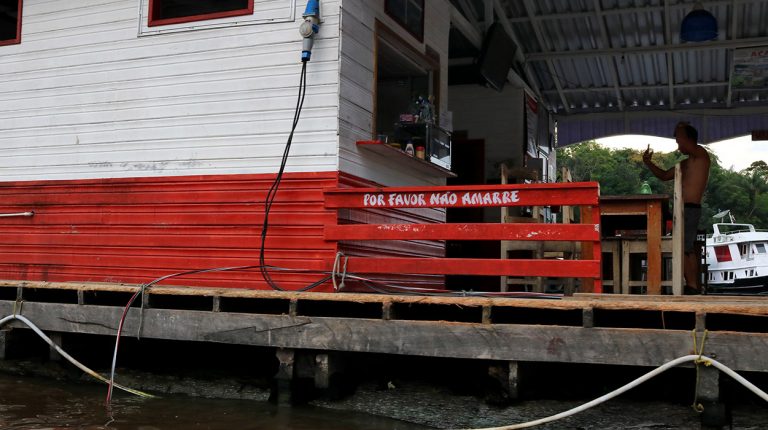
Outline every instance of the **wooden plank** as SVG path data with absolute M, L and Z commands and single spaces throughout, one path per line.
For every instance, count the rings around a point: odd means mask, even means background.
M 403 187 L 352 189 L 328 189 L 325 193 L 326 208 L 406 207 L 488 207 L 548 205 L 553 203 L 575 205 L 597 205 L 597 184 L 592 182 L 583 183 L 553 184 L 521 184 L 431 187 Z
M 326 293 L 289 291 L 285 292 L 269 290 L 249 290 L 225 288 L 199 287 L 156 285 L 147 290 L 149 294 L 192 296 L 218 296 L 232 298 L 273 299 L 367 303 L 389 303 L 451 305 L 466 307 L 483 307 L 576 310 L 575 309 L 635 310 L 669 312 L 701 312 L 743 315 L 768 316 L 768 303 L 761 297 L 725 296 L 652 296 L 609 294 L 576 293 L 573 297 L 565 297 L 561 300 L 547 300 L 503 297 L 504 296 L 482 297 L 450 296 L 416 296 L 391 294 L 337 293 L 330 295 Z M 7 288 L 12 290 L 13 297 L 17 288 L 93 291 L 136 292 L 140 285 L 85 282 L 47 282 L 0 280 L 0 289 Z
M 460 224 L 398 224 L 325 226 L 325 240 L 387 240 L 402 239 L 406 240 L 427 239 L 450 240 L 507 240 L 530 241 L 599 241 L 599 225 L 589 224 L 503 224 L 478 223 L 464 223 Z
M 398 273 L 421 274 L 443 274 L 447 275 L 462 274 L 468 274 L 486 276 L 498 276 L 502 275 L 515 276 L 581 277 L 600 278 L 600 260 L 536 260 L 524 259 L 502 260 L 464 258 L 439 259 L 413 258 L 360 258 L 350 257 L 346 262 L 348 271 L 356 273 L 375 273 L 379 274 Z M 327 260 L 327 264 L 332 264 L 334 260 Z
M 662 269 L 661 236 L 662 228 L 662 209 L 659 202 L 649 200 L 647 203 L 647 263 L 647 294 L 661 294 L 661 275 Z
M 647 366 L 657 366 L 677 357 L 690 354 L 693 345 L 689 331 L 641 329 L 617 329 L 505 324 L 499 325 L 413 321 L 384 320 L 202 312 L 159 309 L 145 309 L 142 338 L 239 344 L 283 348 L 289 348 L 508 361 L 553 362 Z M 114 335 L 122 311 L 121 307 L 87 306 L 42 303 L 25 303 L 24 315 L 45 331 Z M 768 348 L 768 334 L 709 332 L 704 355 L 716 355 L 717 359 L 737 371 L 768 371 L 768 364 L 760 352 Z M 132 309 L 126 320 L 123 333 L 135 333 L 138 327 L 139 309 Z M 13 302 L 0 301 L 0 316 L 12 313 Z M 13 323 L 12 327 L 21 327 L 20 323 Z

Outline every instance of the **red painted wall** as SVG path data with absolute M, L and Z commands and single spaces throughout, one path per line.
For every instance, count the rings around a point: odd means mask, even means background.
M 140 284 L 167 275 L 189 270 L 258 265 L 265 196 L 274 179 L 272 174 L 19 182 L 0 183 L 0 214 L 34 211 L 34 217 L 0 218 L 0 279 L 61 282 L 102 282 Z M 323 240 L 323 227 L 330 224 L 356 222 L 428 223 L 443 221 L 443 212 L 431 209 L 407 210 L 394 209 L 346 210 L 324 209 L 323 190 L 327 188 L 377 185 L 368 181 L 335 172 L 285 173 L 271 214 L 265 254 L 267 265 L 328 271 L 327 261 L 336 255 L 336 244 Z M 409 256 L 444 256 L 444 242 L 393 241 L 385 243 L 342 242 L 339 249 L 348 255 Z M 165 280 L 162 284 L 235 288 L 269 289 L 260 272 L 255 270 L 193 274 Z M 269 272 L 282 289 L 296 290 L 322 279 L 318 273 Z M 391 275 L 388 280 L 411 285 L 442 287 L 444 277 Z M 326 283 L 313 291 L 332 291 L 332 284 Z
M 275 175 L 226 175 L 222 176 L 205 176 L 0 183 L 0 214 L 32 211 L 36 214 L 30 218 L 0 218 L 0 278 L 12 280 L 144 283 L 165 275 L 187 270 L 252 265 L 258 264 L 265 195 Z M 324 209 L 322 189 L 338 185 L 337 172 L 285 174 L 271 212 L 266 255 L 267 263 L 276 266 L 284 264 L 315 269 L 325 268 L 322 260 L 335 256 L 335 244 L 323 241 L 323 225 L 336 223 L 336 211 Z M 168 280 L 163 284 L 268 289 L 258 270 L 190 275 Z M 274 273 L 273 278 L 284 289 L 298 289 L 321 278 L 316 274 Z

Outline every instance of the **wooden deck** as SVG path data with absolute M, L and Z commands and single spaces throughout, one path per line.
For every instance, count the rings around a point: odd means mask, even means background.
M 143 312 L 136 302 L 126 321 L 123 336 L 136 336 L 141 311 L 143 315 L 142 338 L 224 343 L 302 350 L 375 353 L 515 362 L 548 362 L 654 366 L 694 352 L 693 332 L 709 332 L 703 352 L 738 371 L 768 372 L 763 353 L 768 347 L 768 301 L 762 298 L 697 296 L 691 297 L 578 294 L 561 300 L 501 298 L 406 296 L 342 293 L 337 294 L 170 287 L 152 287 L 145 295 Z M 114 336 L 125 304 L 138 287 L 133 285 L 25 282 L 0 282 L 0 317 L 20 312 L 45 331 Z

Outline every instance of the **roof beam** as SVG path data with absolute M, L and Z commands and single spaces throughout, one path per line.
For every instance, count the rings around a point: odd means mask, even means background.
M 731 51 L 729 54 L 729 60 L 730 60 L 728 76 L 730 78 L 727 90 L 726 101 L 726 107 L 729 108 L 731 107 L 733 94 L 732 81 L 732 77 L 734 72 L 735 66 L 734 62 L 735 58 L 735 52 Z M 731 22 L 729 28 L 730 34 L 726 36 L 730 39 L 734 39 L 735 30 L 737 25 L 736 0 L 732 0 L 731 9 Z
M 469 2 L 469 0 L 458 0 L 458 2 L 464 15 L 467 19 L 473 26 L 479 30 L 480 28 L 479 22 L 480 22 L 477 12 L 473 6 Z
M 474 46 L 478 49 L 481 49 L 483 37 L 478 28 L 473 25 L 456 7 L 451 4 L 451 22 L 460 33 Z
M 611 74 L 614 83 L 615 93 L 619 110 L 624 111 L 624 104 L 621 92 L 618 71 L 617 59 L 614 56 L 610 61 L 608 68 Z M 600 0 L 593 0 L 594 3 L 596 19 L 599 25 L 604 44 L 607 48 L 612 46 L 602 12 Z
M 621 8 L 605 9 L 602 10 L 603 15 L 613 15 L 632 14 L 654 12 L 665 12 L 665 6 L 648 6 L 642 6 Z M 579 12 L 576 11 L 572 12 L 556 13 L 537 16 L 537 20 L 556 20 L 585 18 L 594 17 L 594 11 L 585 11 Z M 727 5 L 733 1 L 736 3 L 743 3 L 755 0 L 712 0 L 710 1 L 700 1 L 705 8 L 714 6 Z M 681 4 L 670 5 L 670 9 L 693 9 L 693 3 L 679 3 Z M 530 17 L 516 17 L 510 19 L 510 23 L 523 23 L 529 21 Z
M 529 0 L 523 0 L 523 3 L 528 16 L 531 17 L 531 23 L 537 40 L 542 49 L 543 50 L 547 48 L 539 22 L 533 19 L 535 15 L 535 11 Z M 558 92 L 561 101 L 567 113 L 570 113 L 570 107 L 568 101 L 563 93 L 563 89 L 557 74 L 553 63 L 550 59 L 546 61 L 550 76 Z
M 768 44 L 768 37 L 757 37 L 731 40 L 693 43 L 670 44 L 651 46 L 628 47 L 618 48 L 584 50 L 574 51 L 570 50 L 560 51 L 554 51 L 543 53 L 532 53 L 526 55 L 526 61 L 545 61 L 555 59 L 604 56 L 623 56 L 658 53 L 669 53 L 687 51 L 698 51 L 718 49 L 734 49 L 758 46 Z
M 719 82 L 708 82 L 692 83 L 678 84 L 673 87 L 677 88 L 703 88 L 724 87 L 729 85 L 729 82 L 723 81 Z M 603 87 L 575 88 L 567 88 L 562 90 L 562 92 L 568 94 L 586 92 L 596 92 L 594 91 L 604 92 L 615 91 L 615 88 L 611 86 L 605 86 Z M 619 90 L 623 91 L 659 90 L 667 89 L 667 85 L 632 85 L 630 86 L 621 86 Z M 543 93 L 548 94 L 553 94 L 557 92 L 556 90 L 544 90 Z
M 666 52 L 665 56 L 667 68 L 668 94 L 668 101 L 669 109 L 674 109 L 675 105 L 674 90 L 674 58 L 672 52 Z M 669 0 L 664 0 L 664 11 L 665 33 L 665 45 L 672 45 L 671 18 L 671 9 L 669 4 Z

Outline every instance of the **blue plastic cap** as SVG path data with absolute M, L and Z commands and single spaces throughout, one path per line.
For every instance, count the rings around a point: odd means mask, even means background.
M 319 18 L 320 12 L 320 7 L 319 0 L 309 0 L 306 7 L 303 17 L 310 16 L 318 16 Z
M 718 26 L 716 18 L 708 11 L 701 9 L 693 9 L 684 19 L 681 25 L 680 37 L 682 41 L 699 42 L 712 40 L 718 38 Z

